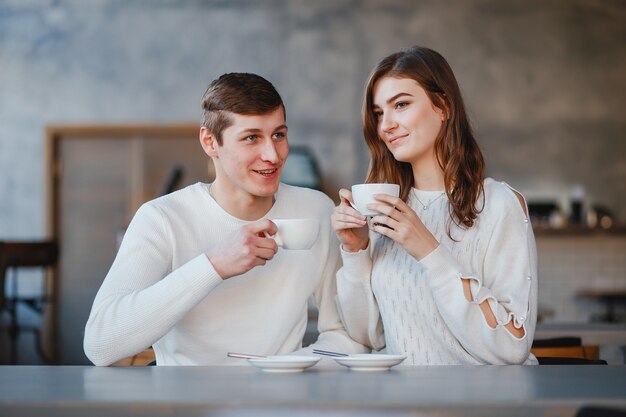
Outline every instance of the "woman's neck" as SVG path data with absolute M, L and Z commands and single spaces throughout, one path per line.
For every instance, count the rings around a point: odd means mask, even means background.
M 445 186 L 444 173 L 435 159 L 432 160 L 424 161 L 420 163 L 416 163 L 412 164 L 413 175 L 414 179 L 414 187 L 421 190 L 430 191 L 436 191 L 445 190 Z

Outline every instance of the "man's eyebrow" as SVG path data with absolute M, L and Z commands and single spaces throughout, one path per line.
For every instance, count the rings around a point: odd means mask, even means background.
M 237 134 L 252 133 L 258 133 L 262 132 L 262 130 L 257 128 L 250 128 L 242 130 Z
M 262 133 L 263 131 L 262 129 L 256 128 L 248 128 L 242 130 L 238 133 L 239 135 L 248 133 L 253 134 Z M 273 132 L 280 131 L 278 130 L 288 129 L 287 125 L 283 124 L 273 129 Z
M 405 92 L 401 92 L 397 94 L 388 99 L 386 102 L 388 104 L 392 102 L 401 97 L 406 96 L 412 97 L 414 96 L 410 94 Z M 374 107 L 381 107 L 374 103 L 373 106 Z

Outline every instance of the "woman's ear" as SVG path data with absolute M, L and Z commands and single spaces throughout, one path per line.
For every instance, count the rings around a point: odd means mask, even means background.
M 204 151 L 209 157 L 215 158 L 219 157 L 217 149 L 219 145 L 215 136 L 208 128 L 203 126 L 200 128 L 199 139 L 202 147 Z
M 437 105 L 434 106 L 436 111 L 440 116 L 442 122 L 445 122 L 449 117 L 449 105 L 446 99 L 446 98 L 445 94 L 437 94 L 437 98 L 438 102 Z
M 438 107 L 436 107 L 436 110 L 438 114 L 440 117 L 441 122 L 444 123 L 446 119 L 446 114 L 444 110 Z

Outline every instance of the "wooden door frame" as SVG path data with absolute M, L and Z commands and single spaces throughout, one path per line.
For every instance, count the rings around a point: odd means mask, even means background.
M 50 125 L 45 127 L 45 206 L 46 238 L 58 240 L 61 258 L 63 251 L 63 244 L 60 240 L 60 207 L 59 186 L 63 167 L 60 158 L 60 145 L 63 140 L 69 138 L 95 140 L 105 140 L 113 138 L 142 138 L 146 139 L 157 138 L 167 138 L 176 139 L 182 137 L 192 137 L 199 134 L 200 125 L 190 123 L 182 123 L 181 124 L 151 125 L 134 124 L 130 125 Z M 49 271 L 48 282 L 51 282 L 50 306 L 44 318 L 44 326 L 43 349 L 54 363 L 59 363 L 60 351 L 58 332 L 59 309 L 57 308 L 59 297 L 59 278 L 62 273 L 59 266 Z

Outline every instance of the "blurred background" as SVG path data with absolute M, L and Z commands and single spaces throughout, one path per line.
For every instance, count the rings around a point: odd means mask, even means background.
M 42 318 L 37 310 L 13 301 L 2 307 L 15 306 L 21 322 L 43 330 L 41 340 L 35 340 L 37 333 L 23 331 L 10 342 L 12 314 L 3 313 L 0 328 L 0 362 L 37 363 L 43 360 L 34 347 L 39 343 L 52 363 L 87 364 L 82 349 L 82 333 L 93 298 L 113 259 L 124 227 L 141 202 L 190 183 L 211 180 L 212 170 L 197 142 L 201 96 L 209 82 L 225 72 L 256 72 L 274 83 L 286 103 L 290 143 L 294 150 L 285 181 L 321 189 L 335 200 L 339 188 L 363 181 L 368 168 L 368 154 L 361 135 L 360 112 L 363 85 L 371 68 L 384 56 L 410 45 L 424 45 L 443 53 L 455 71 L 487 162 L 488 175 L 507 182 L 524 194 L 529 202 L 539 250 L 539 312 L 542 323 L 624 322 L 626 290 L 626 64 L 626 2 L 618 0 L 501 1 L 497 0 L 404 1 L 206 0 L 89 0 L 2 0 L 0 10 L 0 241 L 34 241 L 53 238 L 60 246 L 55 270 L 44 275 L 39 268 L 28 268 L 2 283 L 9 298 L 47 296 Z

